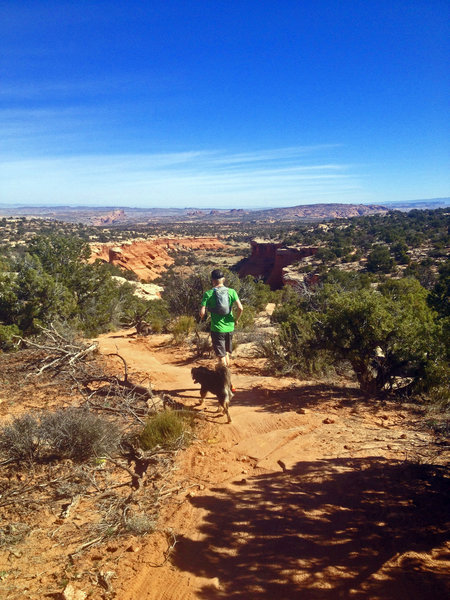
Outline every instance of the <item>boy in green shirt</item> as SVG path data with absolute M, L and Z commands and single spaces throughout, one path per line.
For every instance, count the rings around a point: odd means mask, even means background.
M 243 311 L 243 307 L 235 290 L 231 288 L 225 288 L 224 283 L 224 275 L 220 269 L 214 269 L 211 274 L 211 279 L 213 288 L 205 292 L 201 301 L 200 316 L 201 321 L 205 317 L 207 308 L 211 313 L 211 338 L 214 351 L 219 360 L 219 364 L 223 366 L 229 367 L 230 363 L 230 356 L 232 352 L 232 339 L 235 325 L 238 321 Z M 215 290 L 220 290 L 220 288 L 228 289 L 229 312 L 226 314 L 218 314 L 214 312 L 217 305 Z M 235 307 L 235 314 L 231 311 Z

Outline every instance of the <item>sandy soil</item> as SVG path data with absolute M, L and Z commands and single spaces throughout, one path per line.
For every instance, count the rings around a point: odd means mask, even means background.
M 422 417 L 409 407 L 363 399 L 356 388 L 344 381 L 322 383 L 267 376 L 262 360 L 236 358 L 232 368 L 235 393 L 231 410 L 233 422 L 227 426 L 225 416 L 215 414 L 216 399 L 208 397 L 200 410 L 205 418 L 197 439 L 180 457 L 174 483 L 184 481 L 186 491 L 164 508 L 158 534 L 137 540 L 125 550 L 115 545 L 110 551 L 121 556 L 112 583 L 114 597 L 121 600 L 266 599 L 334 600 L 338 598 L 397 599 L 419 600 L 450 597 L 449 562 L 450 554 L 448 517 L 449 483 L 443 467 L 448 456 L 422 426 Z M 213 365 L 212 360 L 192 361 L 187 351 L 169 346 L 164 336 L 137 339 L 121 334 L 111 334 L 100 339 L 101 352 L 118 352 L 125 357 L 132 375 L 141 378 L 149 377 L 155 390 L 167 393 L 185 406 L 196 408 L 200 388 L 191 381 L 190 368 L 198 364 Z M 164 552 L 176 538 L 176 543 L 167 562 Z

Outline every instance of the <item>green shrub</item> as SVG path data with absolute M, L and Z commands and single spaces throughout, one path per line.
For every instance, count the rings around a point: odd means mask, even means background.
M 152 317 L 149 319 L 149 323 L 151 327 L 152 332 L 156 334 L 162 333 L 164 329 L 165 325 L 164 320 L 161 318 L 156 317 Z
M 366 267 L 369 272 L 375 273 L 379 272 L 384 273 L 390 273 L 395 263 L 391 255 L 388 247 L 380 245 L 375 245 L 372 250 L 368 255 Z
M 11 258 L 11 263 L 8 267 L 8 273 L 0 273 L 0 322 L 5 325 L 17 325 L 25 336 L 38 333 L 40 325 L 47 325 L 58 319 L 71 322 L 88 336 L 93 336 L 117 326 L 129 319 L 130 310 L 134 310 L 136 303 L 133 286 L 128 283 L 121 284 L 112 278 L 110 265 L 98 261 L 94 264 L 87 263 L 91 250 L 86 242 L 73 236 L 39 235 L 32 239 L 22 253 Z
M 149 419 L 148 420 L 139 438 L 140 446 L 145 450 L 151 450 L 157 446 L 168 447 L 173 447 L 187 431 L 188 427 L 185 418 L 176 411 L 164 411 Z
M 14 336 L 19 336 L 20 332 L 19 328 L 15 325 L 0 325 L 0 351 L 7 351 L 11 350 L 15 347 L 15 343 Z
M 238 322 L 237 329 L 240 330 L 246 330 L 250 329 L 254 326 L 254 322 L 256 317 L 256 310 L 251 306 L 246 306 Z
M 422 394 L 425 403 L 429 405 L 431 409 L 437 410 L 441 412 L 450 412 L 450 393 L 448 383 L 450 379 L 450 366 L 447 360 L 438 360 L 429 363 L 425 369 L 425 375 L 423 379 L 420 383 L 419 390 Z
M 194 316 L 182 315 L 173 322 L 170 327 L 170 331 L 174 338 L 175 343 L 179 344 L 186 340 L 187 337 L 194 331 L 195 327 L 195 321 Z
M 280 325 L 279 335 L 267 341 L 262 343 L 262 353 L 268 360 L 269 365 L 274 369 L 284 374 L 288 373 L 306 376 L 327 374 L 333 365 L 332 355 L 325 349 L 316 348 L 316 335 L 314 329 L 317 317 L 312 313 L 298 313 L 293 314 Z

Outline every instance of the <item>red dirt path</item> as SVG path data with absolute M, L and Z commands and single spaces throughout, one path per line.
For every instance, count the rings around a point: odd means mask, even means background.
M 122 600 L 190 600 L 197 599 L 258 600 L 275 598 L 279 600 L 393 599 L 424 600 L 450 596 L 449 568 L 448 480 L 440 467 L 446 458 L 431 446 L 431 436 L 420 428 L 420 417 L 398 406 L 365 401 L 356 389 L 341 382 L 325 384 L 264 375 L 262 360 L 237 359 L 232 367 L 233 382 L 237 390 L 231 406 L 232 424 L 226 426 L 224 417 L 215 415 L 216 400 L 208 397 L 202 411 L 206 420 L 197 440 L 180 458 L 176 479 L 186 483 L 186 492 L 165 508 L 159 528 L 173 530 L 177 541 L 169 560 L 162 565 L 167 537 L 157 533 L 146 540 L 137 538 L 131 552 L 123 552 L 113 584 L 115 598 Z M 117 333 L 100 338 L 101 352 L 119 352 L 126 360 L 131 373 L 149 376 L 156 391 L 165 391 L 182 404 L 195 408 L 200 390 L 191 380 L 190 369 L 195 364 L 183 350 L 168 346 L 164 335 L 138 340 Z

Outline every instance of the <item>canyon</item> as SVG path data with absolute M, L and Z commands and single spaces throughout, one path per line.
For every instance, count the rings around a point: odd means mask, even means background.
M 119 245 L 112 243 L 101 244 L 97 243 L 91 244 L 92 253 L 90 263 L 98 259 L 135 273 L 141 282 L 149 283 L 160 276 L 164 272 L 174 263 L 174 254 L 183 251 L 216 251 L 226 249 L 226 244 L 217 238 L 211 237 L 201 237 L 197 238 L 159 238 L 126 242 Z M 268 240 L 255 239 L 251 241 L 251 255 L 241 263 L 238 273 L 241 278 L 249 275 L 263 279 L 273 289 L 280 289 L 284 284 L 296 286 L 298 275 L 289 266 L 309 257 L 314 256 L 317 251 L 317 247 L 309 247 L 295 246 L 283 247 L 282 243 Z
M 98 259 L 120 267 L 125 270 L 134 272 L 142 282 L 149 282 L 160 276 L 168 267 L 174 263 L 173 253 L 190 250 L 203 251 L 224 249 L 226 245 L 217 238 L 210 237 L 189 238 L 163 238 L 142 240 L 126 242 L 119 245 L 112 243 L 101 244 L 97 243 L 91 244 L 91 253 L 90 263 Z

